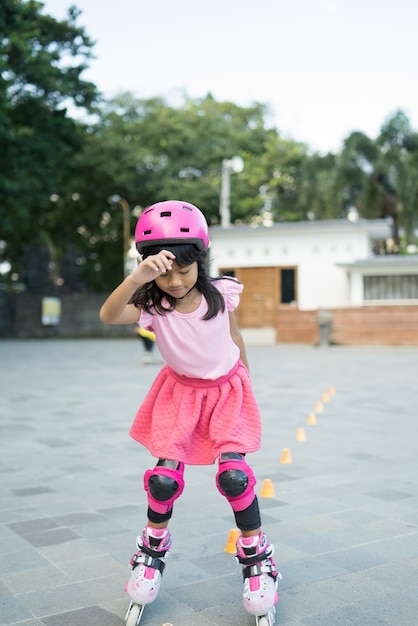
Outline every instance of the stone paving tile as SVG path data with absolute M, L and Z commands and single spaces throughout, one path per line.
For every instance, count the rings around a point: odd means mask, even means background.
M 0 599 L 1 612 L 0 613 L 0 625 L 5 625 L 12 624 L 13 622 L 26 620 L 31 618 L 32 614 L 19 600 L 19 599 L 12 596 L 1 596 Z
M 374 573 L 378 567 L 373 569 L 346 574 L 338 577 L 330 578 L 316 582 L 309 586 L 324 593 L 329 594 L 334 598 L 339 598 L 344 605 L 352 604 L 360 600 L 385 595 L 391 591 L 390 586 L 383 581 L 375 577 Z
M 388 562 L 387 560 L 378 555 L 371 553 L 369 549 L 371 547 L 367 545 L 367 549 L 353 547 L 322 554 L 321 557 L 322 558 L 329 562 L 342 567 L 348 572 L 356 572 L 366 570 Z
M 69 583 L 44 589 L 41 591 L 23 593 L 18 596 L 19 600 L 30 612 L 32 616 L 42 619 L 46 616 L 60 613 L 64 613 L 78 608 L 81 606 L 88 606 L 95 603 L 95 598 L 84 582 Z
M 388 561 L 397 562 L 411 557 L 418 556 L 418 531 L 413 533 L 397 537 L 387 538 L 379 542 L 373 543 L 367 546 L 368 551 L 373 552 Z
M 365 532 L 369 529 L 373 532 L 377 532 L 380 536 L 389 537 L 398 536 L 404 534 L 409 534 L 418 530 L 418 514 L 417 512 L 417 524 L 408 523 L 408 520 L 386 519 L 382 519 L 363 526 Z
M 58 528 L 60 529 L 55 529 L 43 531 L 36 533 L 32 533 L 25 535 L 25 539 L 32 545 L 36 547 L 42 547 L 50 545 L 54 545 L 76 540 L 80 538 L 80 535 L 67 528 Z
M 256 489 L 259 496 L 265 478 L 273 480 L 275 495 L 270 499 L 259 497 L 265 530 L 276 546 L 277 563 L 283 575 L 276 623 L 282 626 L 389 626 L 417 626 L 418 518 L 418 460 L 416 454 L 418 427 L 415 415 L 418 348 L 339 348 L 319 349 L 303 346 L 248 346 L 252 380 L 264 419 L 263 447 L 249 459 L 258 480 Z M 146 501 L 142 487 L 142 472 L 155 463 L 149 454 L 127 436 L 132 419 L 158 370 L 141 367 L 137 343 L 124 340 L 2 341 L 0 368 L 0 474 L 0 566 L 1 626 L 112 626 L 123 625 L 128 602 L 124 590 L 130 556 L 145 520 Z M 176 504 L 172 523 L 173 545 L 158 602 L 147 607 L 141 625 L 148 626 L 254 626 L 255 621 L 241 606 L 241 574 L 233 556 L 224 552 L 229 529 L 235 525 L 232 513 L 215 486 L 216 466 L 187 468 L 185 493 Z M 326 403 L 314 426 L 307 426 L 306 418 L 331 384 L 338 392 Z M 287 466 L 280 462 L 281 450 L 290 447 L 294 461 Z M 308 441 L 295 442 L 296 429 L 304 425 Z
M 56 567 L 51 564 L 49 564 L 44 567 L 40 567 L 36 569 L 27 569 L 13 573 L 9 571 L 0 576 L 0 581 L 9 589 L 12 594 L 17 596 L 22 593 L 34 591 L 41 591 L 46 588 L 64 584 L 70 582 L 70 578 L 63 572 L 61 567 Z
M 392 622 L 389 620 L 384 620 L 373 613 L 368 613 L 355 606 L 350 605 L 328 612 L 324 612 L 304 618 L 302 624 L 305 626 L 363 626 L 367 625 L 380 626 L 394 626 L 394 624 L 399 624 L 402 622 Z
M 90 606 L 88 607 L 44 618 L 41 623 L 47 626 L 122 626 L 125 624 L 124 620 L 116 618 L 115 616 L 102 608 L 95 606 Z
M 37 550 L 33 549 L 27 544 L 26 548 L 17 550 L 10 552 L 7 551 L 1 555 L 0 564 L 0 575 L 16 572 L 22 572 L 28 569 L 42 567 L 48 565 L 48 561 L 42 557 Z
M 286 562 L 281 569 L 284 577 L 282 585 L 291 588 L 292 586 L 310 582 L 314 582 L 338 576 L 347 573 L 347 568 L 329 563 L 324 556 L 314 558 L 306 555 L 305 557 Z
M 376 620 L 385 620 L 390 624 L 398 624 L 404 626 L 416 626 L 418 613 L 418 585 L 413 588 L 411 588 L 404 592 L 400 591 L 376 598 L 365 599 L 355 604 L 356 607 L 368 614 L 373 615 Z
M 394 590 L 404 591 L 416 587 L 418 579 L 416 570 L 410 565 L 413 560 L 412 559 L 404 562 L 396 563 L 390 563 L 386 565 L 379 566 L 364 573 L 370 579 L 382 586 L 387 588 L 387 591 Z
M 65 574 L 69 580 L 76 581 L 90 580 L 94 578 L 99 578 L 113 576 L 117 574 L 123 580 L 128 569 L 107 554 L 93 557 L 86 557 L 82 559 L 78 559 L 60 564 L 60 568 Z
M 12 623 L 8 623 L 7 626 L 11 626 L 11 624 L 14 626 L 44 626 L 44 623 L 38 620 L 33 620 L 35 619 L 26 620 L 22 621 L 13 621 Z

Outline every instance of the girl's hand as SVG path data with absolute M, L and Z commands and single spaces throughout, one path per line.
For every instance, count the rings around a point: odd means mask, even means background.
M 149 256 L 140 263 L 131 275 L 133 281 L 139 285 L 145 284 L 154 280 L 172 269 L 174 258 L 175 260 L 175 255 L 169 251 L 165 250 L 161 250 L 158 254 Z

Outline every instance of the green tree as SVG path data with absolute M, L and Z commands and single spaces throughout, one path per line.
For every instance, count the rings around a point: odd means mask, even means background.
M 335 199 L 342 215 L 346 214 L 351 206 L 355 207 L 362 218 L 391 218 L 393 226 L 393 244 L 390 251 L 399 252 L 401 244 L 400 232 L 404 232 L 404 245 L 413 240 L 418 218 L 418 186 L 416 174 L 418 162 L 418 135 L 412 129 L 408 118 L 402 111 L 398 111 L 383 124 L 379 136 L 375 141 L 357 131 L 350 134 L 344 143 L 343 148 L 336 162 L 336 176 Z
M 376 142 L 379 150 L 379 159 L 376 165 L 375 175 L 382 189 L 381 215 L 393 217 L 395 246 L 403 248 L 415 240 L 415 231 L 418 226 L 418 181 L 417 177 L 418 165 L 418 133 L 414 132 L 408 118 L 404 112 L 398 111 L 382 125 L 379 137 Z M 401 239 L 399 230 L 403 235 L 403 242 Z
M 42 13 L 43 4 L 32 0 L 2 0 L 0 7 L 0 145 L 0 240 L 7 243 L 2 244 L 3 258 L 11 263 L 13 275 L 22 277 L 38 247 L 47 246 L 51 262 L 62 253 L 68 239 L 64 206 L 50 201 L 54 193 L 63 198 L 71 192 L 73 158 L 84 142 L 84 126 L 74 120 L 75 110 L 91 111 L 98 94 L 95 85 L 80 78 L 91 57 L 93 44 L 83 29 L 75 25 L 80 13 L 74 6 L 69 9 L 67 19 L 61 22 Z M 26 272 L 27 286 L 37 288 L 33 273 Z
M 186 98 L 182 106 L 173 107 L 160 98 L 137 100 L 129 92 L 103 104 L 100 117 L 92 129 L 82 152 L 77 159 L 77 189 L 80 194 L 81 206 L 89 207 L 82 216 L 82 222 L 74 226 L 81 233 L 79 244 L 84 250 L 88 283 L 95 289 L 109 290 L 121 277 L 123 247 L 122 234 L 122 212 L 118 204 L 109 205 L 108 198 L 116 193 L 128 202 L 131 209 L 131 231 L 141 208 L 158 201 L 171 198 L 180 198 L 194 203 L 202 209 L 209 224 L 219 222 L 219 201 L 222 160 L 239 154 L 246 161 L 243 174 L 234 175 L 231 200 L 232 220 L 249 220 L 260 212 L 262 201 L 258 189 L 265 181 L 265 174 L 254 165 L 264 152 L 266 145 L 277 132 L 265 127 L 265 107 L 259 103 L 243 108 L 229 102 L 217 102 L 209 95 L 196 101 Z

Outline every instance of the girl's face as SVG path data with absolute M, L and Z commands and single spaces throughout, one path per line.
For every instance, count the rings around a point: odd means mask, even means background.
M 159 276 L 155 281 L 158 287 L 165 293 L 176 299 L 180 299 L 186 296 L 194 287 L 198 278 L 198 264 L 196 261 L 189 265 L 185 266 L 180 266 L 174 261 L 171 270 Z

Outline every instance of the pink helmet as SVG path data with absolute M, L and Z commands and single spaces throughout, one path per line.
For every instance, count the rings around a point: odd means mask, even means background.
M 170 200 L 157 203 L 145 209 L 138 220 L 135 231 L 135 241 L 137 249 L 141 255 L 148 246 L 162 244 L 194 243 L 200 250 L 205 250 L 209 244 L 209 235 L 207 222 L 202 212 L 195 206 L 186 202 L 174 200 Z

